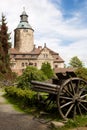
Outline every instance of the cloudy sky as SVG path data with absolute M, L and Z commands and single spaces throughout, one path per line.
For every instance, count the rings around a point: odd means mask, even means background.
M 66 64 L 69 63 L 70 59 L 75 56 L 79 56 L 78 57 L 87 67 L 87 0 L 2 0 L 2 2 L 0 2 L 0 13 L 2 16 L 2 12 L 4 13 L 7 19 L 9 30 L 12 34 L 11 33 L 12 43 L 13 45 L 14 41 L 13 39 L 14 35 L 14 29 L 16 28 L 20 21 L 20 15 L 23 11 L 23 7 L 25 7 L 26 12 L 29 16 L 29 18 L 28 19 L 30 24 L 34 30 L 34 42 L 37 46 L 40 45 L 44 46 L 44 43 L 46 43 L 48 48 L 52 49 L 60 54 L 60 56 L 64 59 Z

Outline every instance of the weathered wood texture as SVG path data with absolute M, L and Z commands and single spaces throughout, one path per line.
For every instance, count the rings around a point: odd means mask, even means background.
M 59 90 L 60 86 L 58 85 L 48 83 L 36 81 L 31 81 L 32 87 L 33 90 L 39 92 L 44 92 L 53 94 L 57 94 Z

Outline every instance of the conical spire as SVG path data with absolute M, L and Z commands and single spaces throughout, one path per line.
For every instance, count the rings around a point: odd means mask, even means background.
M 34 31 L 28 21 L 28 16 L 25 10 L 25 8 L 23 8 L 23 11 L 21 15 L 20 16 L 21 20 L 20 18 L 20 23 L 19 23 L 17 28 L 18 28 L 25 29 L 23 28 L 27 29 L 25 28 L 30 29 L 32 29 Z

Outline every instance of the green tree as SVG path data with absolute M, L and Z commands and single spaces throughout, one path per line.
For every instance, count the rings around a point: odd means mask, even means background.
M 9 65 L 10 58 L 9 57 L 8 51 L 11 46 L 11 43 L 9 42 L 10 38 L 10 33 L 8 33 L 8 29 L 5 16 L 2 14 L 2 21 L 0 33 L 0 42 L 1 42 L 4 53 L 4 57 L 3 61 L 6 65 L 7 68 Z
M 18 79 L 18 87 L 25 89 L 23 88 L 29 88 L 31 85 L 31 80 L 44 81 L 47 79 L 47 78 L 44 73 L 40 70 L 39 71 L 36 67 L 32 66 L 28 66 L 24 71 L 22 75 L 22 77 L 21 75 Z
M 72 59 L 71 57 L 70 63 L 69 63 L 71 67 L 78 68 L 83 67 L 83 64 L 81 60 L 76 56 L 75 55 Z
M 41 69 L 48 78 L 49 79 L 53 77 L 54 75 L 54 73 L 52 69 L 51 68 L 50 62 L 49 64 L 48 62 L 46 63 L 44 62 L 41 67 Z
M 10 33 L 8 33 L 8 26 L 7 25 L 5 16 L 2 14 L 2 18 L 0 28 L 0 72 L 5 75 L 6 75 L 7 78 L 11 77 L 10 61 L 10 57 L 8 52 L 10 47 L 11 47 L 11 43 L 9 42 L 10 38 Z
M 76 70 L 75 72 L 77 76 L 86 80 L 87 80 L 87 68 L 82 67 L 77 69 Z

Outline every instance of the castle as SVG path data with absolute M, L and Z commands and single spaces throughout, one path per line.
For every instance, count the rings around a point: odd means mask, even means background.
M 9 52 L 10 54 L 11 63 L 11 67 L 12 71 L 18 73 L 16 74 L 21 75 L 26 67 L 32 65 L 32 66 L 36 66 L 39 70 L 41 68 L 42 64 L 42 63 L 46 62 L 50 63 L 50 64 L 52 68 L 53 69 L 60 68 L 64 68 L 64 61 L 59 55 L 57 52 L 55 52 L 47 47 L 45 42 L 44 47 L 40 46 L 39 45 L 36 49 L 34 42 L 34 30 L 31 26 L 28 21 L 28 16 L 25 11 L 25 9 L 20 16 L 20 22 L 17 27 L 14 31 L 14 48 L 10 48 Z

